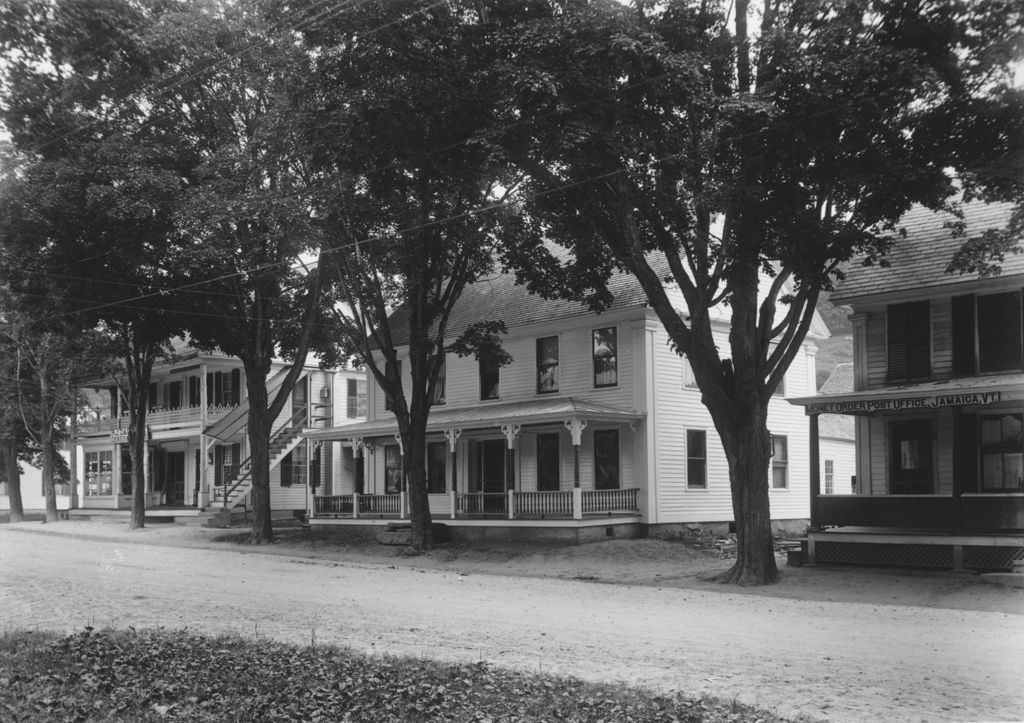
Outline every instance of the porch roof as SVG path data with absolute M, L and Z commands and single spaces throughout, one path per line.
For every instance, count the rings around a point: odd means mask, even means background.
M 437 432 L 452 428 L 465 430 L 497 427 L 507 424 L 529 425 L 559 423 L 569 420 L 604 422 L 633 422 L 644 418 L 646 413 L 596 403 L 572 397 L 564 397 L 495 404 L 483 404 L 470 407 L 451 408 L 438 406 L 431 409 L 427 424 L 427 432 Z M 305 437 L 316 440 L 339 440 L 391 436 L 398 432 L 397 422 L 393 418 L 386 421 L 376 420 L 323 429 L 308 429 L 303 432 Z
M 792 404 L 804 407 L 806 415 L 829 414 L 867 415 L 915 410 L 919 411 L 944 407 L 983 406 L 1003 402 L 1024 400 L 1024 373 L 1007 375 L 975 377 L 876 389 L 832 395 L 821 395 L 786 399 Z

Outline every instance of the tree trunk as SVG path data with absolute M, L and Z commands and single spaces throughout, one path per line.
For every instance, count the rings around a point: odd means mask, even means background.
M 130 522 L 130 529 L 139 529 L 144 527 L 146 506 L 145 491 L 144 459 L 147 442 L 148 387 L 150 374 L 146 373 L 144 381 L 134 393 L 130 390 L 129 397 L 136 400 L 131 413 L 129 436 L 129 450 L 131 465 L 132 508 Z
M 44 423 L 41 428 L 40 440 L 42 463 L 42 478 L 45 496 L 45 522 L 49 523 L 59 521 L 53 475 L 53 448 L 52 444 L 53 432 L 52 424 Z
M 415 419 L 411 425 L 419 428 L 414 432 L 410 432 L 408 440 L 402 440 L 405 453 L 403 462 L 407 475 L 407 491 L 410 508 L 410 520 L 412 524 L 411 546 L 419 552 L 429 552 L 432 548 L 432 518 L 429 507 L 429 499 L 425 469 L 426 457 L 426 431 L 425 418 L 422 424 L 416 424 Z
M 737 557 L 735 565 L 717 578 L 721 582 L 745 585 L 760 585 L 774 583 L 778 578 L 770 516 L 769 499 L 771 441 L 767 426 L 767 404 L 756 402 L 751 408 L 730 413 L 711 409 L 728 461 L 734 518 L 737 532 Z
M 10 509 L 10 522 L 20 522 L 24 520 L 24 511 L 20 483 L 20 473 L 17 455 L 17 444 L 12 440 L 9 442 L 5 442 L 0 449 L 4 459 L 5 471 L 5 477 L 7 484 Z
M 270 490 L 270 461 L 269 454 L 271 427 L 273 420 L 269 419 L 266 381 L 269 369 L 250 368 L 256 366 L 246 363 L 245 368 L 249 407 L 247 428 L 250 450 L 251 499 L 254 517 L 250 534 L 248 540 L 249 544 L 266 544 L 274 541 L 271 511 Z
M 128 454 L 131 458 L 131 516 L 130 529 L 138 529 L 145 526 L 145 447 L 147 442 L 146 421 L 150 408 L 150 381 L 153 377 L 153 366 L 156 355 L 147 347 L 141 357 L 129 350 L 126 359 L 128 365 L 135 365 L 134 369 L 128 369 L 128 398 L 130 419 L 128 431 Z

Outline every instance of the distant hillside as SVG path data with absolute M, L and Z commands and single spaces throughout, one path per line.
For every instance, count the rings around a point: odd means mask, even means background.
M 848 317 L 851 311 L 850 307 L 833 305 L 826 299 L 820 299 L 817 308 L 832 335 L 831 338 L 817 342 L 818 350 L 816 361 L 816 382 L 819 389 L 837 364 L 852 361 L 852 326 Z

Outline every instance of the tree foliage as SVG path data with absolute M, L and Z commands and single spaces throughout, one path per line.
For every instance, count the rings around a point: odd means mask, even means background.
M 503 145 L 529 178 L 520 195 L 526 212 L 542 223 L 544 233 L 511 254 L 525 283 L 541 293 L 587 298 L 596 309 L 609 301 L 605 282 L 615 269 L 635 275 L 677 350 L 688 357 L 727 454 L 740 553 L 728 581 L 763 584 L 776 578 L 769 520 L 767 404 L 805 338 L 819 296 L 841 275 L 840 265 L 859 252 L 878 260 L 898 237 L 896 222 L 914 203 L 955 210 L 960 195 L 1021 200 L 1022 91 L 1011 86 L 1011 60 L 1021 57 L 1021 7 L 1010 2 L 797 2 L 770 0 L 761 5 L 678 1 L 666 3 L 524 3 L 495 11 L 507 60 L 501 85 L 509 89 Z M 732 319 L 728 347 L 716 348 L 710 310 L 725 305 Z M 548 251 L 545 237 L 572 251 L 568 264 Z M 760 277 L 769 279 L 768 293 L 759 290 Z

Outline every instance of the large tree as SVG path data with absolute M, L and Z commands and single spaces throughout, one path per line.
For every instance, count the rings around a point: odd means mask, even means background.
M 176 297 L 167 293 L 184 282 L 180 268 L 173 268 L 174 213 L 195 162 L 192 149 L 152 117 L 152 92 L 166 70 L 166 59 L 153 39 L 155 25 L 175 4 L 142 5 L 123 0 L 99 3 L 37 1 L 12 6 L 0 15 L 0 42 L 11 60 L 5 65 L 3 119 L 18 153 L 3 181 L 0 211 L 5 259 L 0 270 L 15 293 L 47 301 L 33 307 L 45 314 L 68 314 L 83 328 L 99 328 L 114 341 L 112 352 L 121 360 L 117 372 L 129 415 L 128 443 L 132 465 L 132 528 L 143 527 L 145 512 L 144 460 L 150 380 L 154 362 L 183 325 L 175 307 Z
M 502 141 L 509 155 L 530 176 L 520 195 L 526 212 L 544 224 L 545 236 L 573 252 L 567 262 L 550 252 L 540 236 L 513 253 L 525 282 L 545 294 L 586 298 L 598 309 L 607 301 L 606 279 L 616 268 L 634 274 L 677 350 L 689 359 L 727 456 L 739 547 L 736 564 L 721 579 L 742 584 L 766 584 L 778 578 L 770 524 L 768 403 L 805 338 L 819 296 L 840 274 L 840 265 L 858 251 L 877 259 L 897 240 L 896 222 L 915 203 L 954 210 L 960 196 L 1021 199 L 1024 119 L 1021 90 L 1012 86 L 1012 62 L 1021 57 L 1021 5 L 997 0 L 799 2 L 768 0 L 762 4 L 676 0 L 665 3 L 551 2 L 495 3 L 493 15 L 504 48 L 507 134 Z M 728 306 L 731 327 L 728 346 L 717 348 L 711 320 L 718 306 Z M 670 287 L 676 287 L 686 303 L 681 309 Z
M 504 238 L 517 233 L 521 223 L 507 210 L 480 211 L 499 203 L 513 184 L 505 164 L 491 152 L 488 140 L 500 91 L 495 84 L 484 33 L 485 17 L 469 4 L 438 3 L 428 6 L 409 1 L 367 5 L 309 25 L 306 38 L 313 59 L 308 82 L 295 88 L 303 102 L 305 138 L 312 157 L 318 214 L 326 239 L 321 262 L 332 271 L 337 333 L 342 346 L 358 354 L 384 393 L 398 425 L 412 526 L 412 547 L 426 552 L 433 545 L 426 472 L 426 426 L 446 352 L 469 356 L 489 352 L 506 361 L 498 336 L 502 325 L 486 319 L 468 329 L 449 329 L 448 318 L 466 286 L 493 270 Z
M 242 360 L 245 374 L 253 517 L 250 544 L 273 541 L 270 495 L 270 444 L 273 423 L 283 409 L 311 350 L 323 350 L 324 285 L 316 259 L 321 243 L 308 195 L 308 171 L 290 106 L 290 88 L 302 80 L 295 73 L 305 65 L 293 31 L 303 17 L 286 13 L 275 19 L 260 0 L 231 3 L 194 4 L 188 11 L 169 18 L 159 29 L 159 39 L 174 62 L 153 111 L 191 142 L 197 158 L 194 183 L 176 217 L 183 242 L 181 262 L 189 268 L 195 292 L 188 327 L 194 346 L 219 349 Z M 291 365 L 271 398 L 267 383 L 276 357 L 288 360 Z

